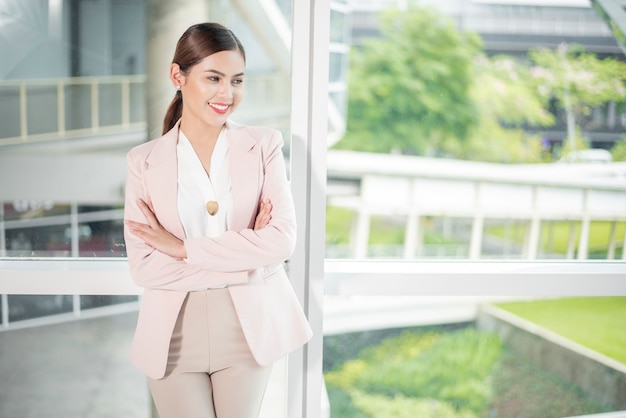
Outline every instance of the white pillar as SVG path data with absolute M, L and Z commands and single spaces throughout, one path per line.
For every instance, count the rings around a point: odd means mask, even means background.
M 480 258 L 482 242 L 484 221 L 484 217 L 482 213 L 483 209 L 482 208 L 481 196 L 482 182 L 478 180 L 475 184 L 475 214 L 472 223 L 469 253 L 469 259 L 475 260 Z
M 583 216 L 581 224 L 581 229 L 578 248 L 577 259 L 584 260 L 588 258 L 589 237 L 590 233 L 590 222 L 589 209 L 590 189 L 584 189 L 583 212 Z
M 169 79 L 169 69 L 178 39 L 188 27 L 194 24 L 210 20 L 210 10 L 211 0 L 161 0 L 147 2 L 147 22 L 146 87 L 148 138 L 153 138 L 161 135 L 163 119 L 168 106 L 174 97 L 175 91 L 173 86 Z
M 419 214 L 415 212 L 409 213 L 405 230 L 405 240 L 403 250 L 403 258 L 408 259 L 412 259 L 419 255 L 417 252 L 419 247 L 421 247 L 421 243 L 419 239 L 421 237 L 420 218 Z
M 567 253 L 565 258 L 569 260 L 574 258 L 575 241 L 576 237 L 576 222 L 574 221 L 570 221 L 570 231 L 569 235 Z
M 351 244 L 353 251 L 352 257 L 356 259 L 366 259 L 368 247 L 371 219 L 371 215 L 361 207 L 357 211 L 353 223 L 351 239 Z
M 616 222 L 615 220 L 611 222 L 610 234 L 609 239 L 609 245 L 607 257 L 608 260 L 613 260 L 615 257 L 616 242 L 615 237 L 616 239 L 617 220 Z
M 483 234 L 484 218 L 481 212 L 477 212 L 474 217 L 472 224 L 469 255 L 469 259 L 475 260 L 480 258 L 481 253 L 482 239 Z
M 524 246 L 525 258 L 532 260 L 536 259 L 538 252 L 540 232 L 541 222 L 538 212 L 538 205 L 540 186 L 533 186 L 532 207 L 532 213 L 531 217 L 525 238 Z
M 540 231 L 541 222 L 539 217 L 534 213 L 529 223 L 529 228 L 525 245 L 526 259 L 532 260 L 536 259 L 538 251 Z

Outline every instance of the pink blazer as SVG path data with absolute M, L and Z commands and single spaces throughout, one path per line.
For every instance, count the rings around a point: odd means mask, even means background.
M 175 259 L 151 248 L 125 228 L 124 232 L 128 259 L 133 280 L 144 289 L 131 355 L 132 362 L 148 376 L 157 379 L 165 375 L 170 339 L 181 307 L 188 292 L 227 285 L 247 342 L 255 359 L 262 365 L 271 363 L 306 343 L 313 334 L 283 267 L 283 262 L 291 256 L 295 245 L 296 226 L 294 205 L 288 184 L 285 165 L 281 149 L 284 143 L 281 133 L 273 129 L 243 126 L 228 121 L 226 125 L 230 158 L 232 209 L 227 232 L 215 238 L 186 238 L 177 210 L 177 156 L 178 124 L 163 136 L 135 147 L 127 155 L 128 166 L 125 202 L 125 219 L 147 222 L 137 204 L 138 198 L 150 203 L 162 226 L 184 241 L 188 256 L 187 260 Z M 273 203 L 272 218 L 268 226 L 258 231 L 252 230 L 260 201 L 267 198 Z

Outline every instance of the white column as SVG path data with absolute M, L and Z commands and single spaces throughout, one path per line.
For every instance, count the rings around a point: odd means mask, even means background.
M 419 214 L 415 212 L 409 213 L 405 230 L 405 238 L 403 250 L 403 258 L 407 259 L 411 259 L 415 258 L 418 254 L 417 253 L 418 246 L 420 243 L 418 239 L 421 235 L 420 230 L 420 218 Z
M 472 224 L 469 253 L 469 259 L 480 259 L 483 233 L 484 217 L 482 213 L 481 190 L 482 186 L 482 182 L 478 181 L 475 184 L 475 212 Z
M 615 257 L 616 242 L 615 237 L 616 239 L 617 220 L 616 222 L 615 220 L 611 222 L 610 234 L 609 239 L 609 245 L 607 257 L 608 260 L 613 260 Z
M 210 15 L 209 11 L 211 3 L 209 0 L 163 0 L 147 2 L 147 20 L 146 89 L 147 111 L 148 137 L 153 138 L 161 135 L 163 119 L 168 106 L 174 97 L 175 91 L 173 86 L 169 79 L 169 69 L 178 39 L 188 27 L 194 24 L 210 20 Z
M 588 252 L 590 229 L 589 203 L 590 195 L 590 189 L 584 189 L 583 212 L 583 216 L 581 224 L 581 229 L 578 248 L 577 259 L 584 260 L 588 258 Z
M 173 86 L 169 79 L 169 68 L 171 64 L 177 41 L 186 29 L 193 24 L 209 20 L 210 0 L 161 0 L 157 2 L 151 1 L 147 2 L 147 14 L 146 21 L 147 29 L 146 74 L 146 112 L 148 139 L 154 138 L 161 135 L 164 116 L 168 106 L 174 97 L 175 91 Z M 150 404 L 150 415 L 154 418 L 159 417 L 151 399 Z
M 541 222 L 539 217 L 534 213 L 530 221 L 529 228 L 526 257 L 527 259 L 532 260 L 536 259 L 538 251 L 540 231 Z
M 350 238 L 352 249 L 352 258 L 359 259 L 367 259 L 367 254 L 371 221 L 371 215 L 362 207 L 358 207 L 352 229 L 351 240 Z
M 574 258 L 575 243 L 576 237 L 576 222 L 574 221 L 570 221 L 570 231 L 568 240 L 568 244 L 566 258 L 567 259 L 569 260 Z
M 475 260 L 480 258 L 483 232 L 484 220 L 484 216 L 480 213 L 476 213 L 473 220 L 472 225 L 470 245 L 469 255 L 469 259 Z
M 531 260 L 536 259 L 538 251 L 541 222 L 538 212 L 538 203 L 540 186 L 533 186 L 533 192 L 532 213 L 525 238 L 524 247 L 525 258 Z
M 295 252 L 290 261 L 290 272 L 295 291 L 300 299 L 314 333 L 313 338 L 305 347 L 289 356 L 288 418 L 323 418 L 329 413 L 321 407 L 324 401 L 322 360 L 324 275 L 325 233 L 327 115 L 328 90 L 329 40 L 330 13 L 328 0 L 299 0 L 293 2 L 293 23 L 291 64 L 292 68 L 291 113 L 291 186 L 294 197 L 298 222 L 298 239 Z

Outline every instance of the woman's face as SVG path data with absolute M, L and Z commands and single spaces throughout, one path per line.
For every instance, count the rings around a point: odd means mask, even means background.
M 186 75 L 179 73 L 180 77 L 173 76 L 175 82 L 180 84 L 183 100 L 183 117 L 187 123 L 199 122 L 215 127 L 221 127 L 238 106 L 244 95 L 244 75 L 245 63 L 240 51 L 221 51 L 208 56 L 199 63 L 192 67 Z

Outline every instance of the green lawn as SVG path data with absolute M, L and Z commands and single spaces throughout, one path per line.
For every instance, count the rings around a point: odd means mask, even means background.
M 626 297 L 577 297 L 573 298 L 552 299 L 523 302 L 510 302 L 497 304 L 497 306 L 573 341 L 584 346 L 603 354 L 626 365 Z

